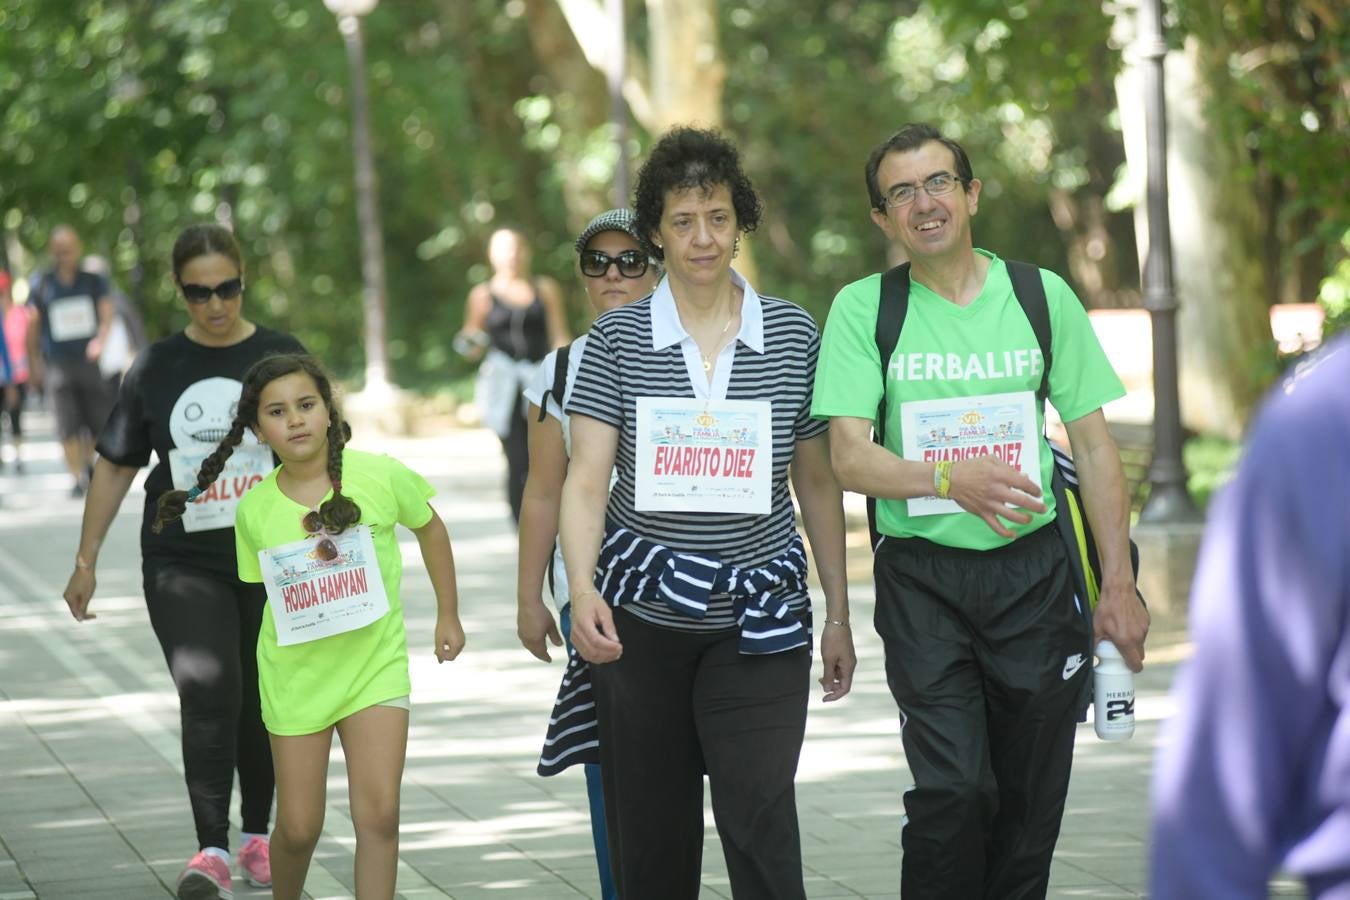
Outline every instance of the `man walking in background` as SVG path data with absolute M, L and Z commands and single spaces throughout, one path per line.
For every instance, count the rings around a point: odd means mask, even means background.
M 74 479 L 73 496 L 83 495 L 94 461 L 94 441 L 111 410 L 115 398 L 97 363 L 115 312 L 106 279 L 80 269 L 81 243 L 73 228 L 64 224 L 52 230 L 47 247 L 54 267 L 43 276 L 31 299 L 34 313 L 30 327 L 29 355 L 32 382 L 44 384 L 52 401 L 58 432 L 67 466 Z

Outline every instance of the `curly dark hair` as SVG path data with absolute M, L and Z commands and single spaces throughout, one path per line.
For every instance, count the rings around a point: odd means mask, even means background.
M 333 488 L 333 496 L 319 506 L 318 512 L 324 528 L 330 533 L 336 534 L 357 523 L 361 514 L 359 506 L 351 499 L 342 494 L 342 451 L 352 432 L 335 403 L 330 379 L 319 362 L 311 356 L 303 354 L 276 354 L 265 357 L 250 367 L 244 376 L 236 413 L 227 435 L 213 452 L 203 460 L 196 479 L 196 488 L 203 492 L 218 478 L 226 462 L 242 440 L 245 430 L 258 423 L 261 392 L 271 382 L 290 374 L 301 373 L 311 376 L 329 413 L 328 438 L 328 472 Z M 188 501 L 188 491 L 170 490 L 159 496 L 157 516 L 151 530 L 158 534 L 165 524 L 182 517 Z
M 762 209 L 759 197 L 741 166 L 738 152 L 733 144 L 719 132 L 682 126 L 671 130 L 658 141 L 638 173 L 634 204 L 639 234 L 643 237 L 650 255 L 664 261 L 663 249 L 655 246 L 651 238 L 659 228 L 668 191 L 696 188 L 708 191 L 719 185 L 727 187 L 731 195 L 739 232 L 750 233 L 759 226 Z
M 865 179 L 872 208 L 885 212 L 886 206 L 878 181 L 879 168 L 886 155 L 892 152 L 904 153 L 917 149 L 929 142 L 937 142 L 947 147 L 954 154 L 957 171 L 954 173 L 965 190 L 974 178 L 972 166 L 964 148 L 956 141 L 945 136 L 933 126 L 925 123 L 907 123 L 872 151 L 865 166 Z

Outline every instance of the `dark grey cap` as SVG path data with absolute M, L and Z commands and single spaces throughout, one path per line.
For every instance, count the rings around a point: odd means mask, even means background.
M 638 233 L 636 215 L 630 208 L 615 208 L 602 213 L 590 221 L 577 238 L 574 246 L 578 254 L 584 251 L 588 243 L 595 235 L 607 231 L 618 231 L 629 235 L 645 250 L 646 244 Z

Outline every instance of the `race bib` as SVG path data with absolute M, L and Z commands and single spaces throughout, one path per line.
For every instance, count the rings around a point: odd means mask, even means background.
M 235 448 L 216 481 L 187 506 L 182 520 L 185 532 L 194 532 L 234 526 L 236 508 L 241 497 L 271 471 L 273 464 L 271 452 L 267 447 L 256 444 L 241 444 Z M 216 449 L 214 445 L 191 445 L 172 449 L 169 453 L 170 472 L 174 488 L 188 491 L 195 483 L 202 461 Z
M 904 459 L 924 462 L 957 461 L 991 454 L 1017 469 L 1041 486 L 1039 443 L 1034 394 L 1031 390 L 969 397 L 905 402 L 900 405 Z M 930 496 L 908 499 L 907 504 L 909 516 L 920 516 L 963 512 L 954 500 Z
M 61 298 L 51 301 L 46 308 L 51 338 L 55 342 L 60 342 L 90 339 L 96 334 L 98 326 L 97 310 L 93 298 L 86 295 L 80 295 Z
M 388 613 L 389 607 L 369 527 L 360 525 L 336 535 L 318 534 L 297 542 L 259 551 L 258 556 L 279 646 L 303 643 L 359 629 L 378 620 Z M 326 541 L 333 543 L 326 553 L 322 544 Z
M 720 400 L 640 397 L 637 401 L 637 444 L 636 509 L 643 511 L 679 511 L 766 514 L 770 512 L 773 459 L 772 407 L 770 401 Z

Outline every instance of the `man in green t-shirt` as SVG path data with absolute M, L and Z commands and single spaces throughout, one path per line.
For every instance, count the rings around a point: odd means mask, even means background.
M 845 286 L 834 300 L 823 335 L 811 413 L 831 421 L 832 463 L 842 487 L 877 498 L 876 626 L 885 646 L 888 683 L 900 709 L 903 745 L 915 785 L 905 794 L 902 876 L 903 898 L 1044 897 L 1067 790 L 1077 718 L 1096 640 L 1111 639 L 1134 671 L 1141 669 L 1149 617 L 1136 596 L 1128 548 L 1129 507 L 1123 472 L 1100 407 L 1125 393 L 1093 334 L 1081 303 L 1058 275 L 1041 270 L 1052 331 L 1048 396 L 1067 425 L 1088 519 L 1099 545 L 1103 577 L 1092 633 L 1074 590 L 1065 549 L 1053 524 L 1052 462 L 1037 396 L 1046 364 L 1030 322 L 1015 296 L 1004 260 L 973 245 L 971 226 L 982 187 L 961 147 L 929 126 L 908 124 L 873 152 L 865 169 L 874 222 L 911 260 L 908 309 L 895 351 L 882 367 L 876 334 L 881 276 L 873 275 Z M 883 448 L 869 439 L 884 388 L 886 407 Z

